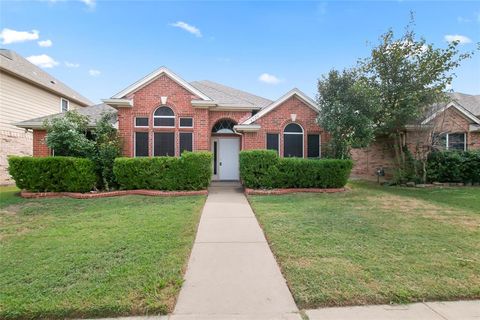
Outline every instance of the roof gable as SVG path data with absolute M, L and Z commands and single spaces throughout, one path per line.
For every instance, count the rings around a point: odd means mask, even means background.
M 202 99 L 208 101 L 212 99 L 199 90 L 177 75 L 167 68 L 162 66 L 158 69 L 144 77 L 118 93 L 111 98 L 116 99 L 120 99 L 125 97 L 132 93 L 137 91 L 154 80 L 163 75 L 165 75 L 180 85 L 188 91 Z
M 313 100 L 297 88 L 294 88 L 281 97 L 280 98 L 261 110 L 256 114 L 242 123 L 245 124 L 251 124 L 267 114 L 276 108 L 281 105 L 290 98 L 295 96 L 316 112 L 319 112 L 318 107 L 314 100 Z
M 480 125 L 480 119 L 478 118 L 466 109 L 459 104 L 459 103 L 455 101 L 451 101 L 441 108 L 432 114 L 424 120 L 423 120 L 421 124 L 423 125 L 427 124 L 434 119 L 441 113 L 452 107 L 459 111 L 461 115 L 475 123 Z

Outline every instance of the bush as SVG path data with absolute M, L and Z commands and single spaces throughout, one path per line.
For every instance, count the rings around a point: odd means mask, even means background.
M 427 162 L 427 180 L 430 182 L 453 182 L 476 183 L 480 182 L 480 151 L 468 151 L 464 152 L 452 151 L 439 151 L 429 154 Z
M 117 182 L 121 189 L 143 189 L 166 190 L 199 190 L 207 188 L 210 182 L 212 171 L 212 156 L 210 152 L 184 152 L 180 158 L 172 157 L 132 158 L 119 158 L 115 159 L 113 169 Z
M 275 151 L 265 150 L 240 151 L 240 177 L 245 186 L 249 188 L 339 188 L 345 186 L 351 171 L 353 164 L 352 160 L 325 159 L 279 158 Z
M 88 159 L 68 157 L 45 157 L 41 158 L 12 156 L 8 158 L 9 166 L 9 172 L 20 189 L 24 189 L 33 192 L 89 192 L 95 186 L 96 176 L 93 162 Z

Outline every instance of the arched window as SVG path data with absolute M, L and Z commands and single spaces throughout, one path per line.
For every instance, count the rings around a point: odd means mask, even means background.
M 154 121 L 154 127 L 175 127 L 175 117 L 174 113 L 172 109 L 166 106 L 161 106 L 155 110 L 153 117 Z
M 303 130 L 301 126 L 295 123 L 289 123 L 285 128 L 283 133 L 284 147 L 284 157 L 303 157 Z
M 233 128 L 235 125 L 236 124 L 232 121 L 228 119 L 223 119 L 221 120 L 220 120 L 214 125 L 212 129 L 212 133 L 223 134 L 228 134 L 235 133 Z

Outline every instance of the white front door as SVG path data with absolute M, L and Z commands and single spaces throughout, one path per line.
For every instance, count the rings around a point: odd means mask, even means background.
M 239 138 L 232 138 L 218 138 L 217 143 L 218 146 L 216 151 L 217 153 L 217 157 L 216 161 L 217 171 L 216 178 L 219 180 L 239 180 L 239 160 L 240 142 Z

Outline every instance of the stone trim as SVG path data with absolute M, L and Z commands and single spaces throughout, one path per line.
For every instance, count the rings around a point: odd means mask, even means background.
M 199 195 L 208 195 L 208 190 L 190 191 L 171 191 L 149 190 L 139 189 L 141 190 L 126 190 L 103 192 L 82 193 L 68 192 L 37 192 L 21 191 L 20 196 L 24 198 L 51 198 L 68 197 L 76 199 L 85 199 L 100 198 L 120 196 L 131 195 L 159 196 L 168 197 L 184 196 Z
M 348 190 L 348 188 L 296 188 L 274 189 L 255 189 L 245 188 L 245 194 L 250 195 L 279 195 L 297 193 L 333 193 L 344 192 Z

